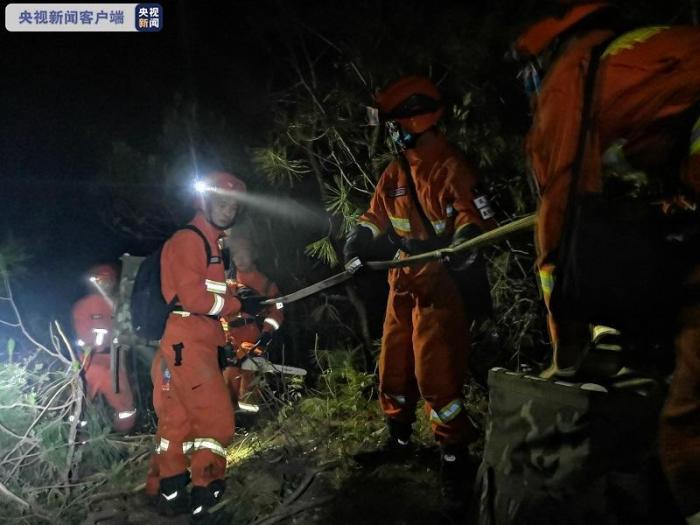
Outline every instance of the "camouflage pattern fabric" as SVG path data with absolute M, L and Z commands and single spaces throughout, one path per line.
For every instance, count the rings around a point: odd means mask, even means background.
M 476 486 L 480 525 L 586 525 L 675 523 L 675 513 L 658 465 L 656 440 L 659 414 L 662 401 L 661 389 L 651 380 L 641 382 L 653 388 L 637 389 L 595 384 L 576 384 L 543 379 L 496 368 L 489 371 L 490 402 L 484 455 Z
M 153 355 L 158 345 L 157 341 L 149 342 L 135 335 L 131 325 L 130 300 L 136 274 L 141 263 L 146 258 L 125 254 L 120 259 L 122 263 L 122 268 L 117 299 L 115 309 L 114 338 L 112 344 L 112 355 L 117 348 L 120 351 L 128 349 L 145 352 L 149 357 Z

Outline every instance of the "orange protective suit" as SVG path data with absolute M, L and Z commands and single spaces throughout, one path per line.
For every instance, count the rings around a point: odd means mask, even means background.
M 223 479 L 226 465 L 226 448 L 231 442 L 234 432 L 234 410 L 218 365 L 218 347 L 225 343 L 223 331 L 218 319 L 218 315 L 232 315 L 240 310 L 241 304 L 226 286 L 219 242 L 223 232 L 209 223 L 202 212 L 198 212 L 190 224 L 195 226 L 207 237 L 213 258 L 208 262 L 202 238 L 191 230 L 179 230 L 164 245 L 161 257 L 161 280 L 163 296 L 169 302 L 176 298 L 177 310 L 169 316 L 157 355 L 152 367 L 152 376 L 154 380 L 154 404 L 158 418 L 158 468 L 161 478 L 168 478 L 182 474 L 190 466 L 193 486 L 205 487 L 215 480 Z M 169 373 L 167 385 L 163 381 Z
M 458 444 L 472 440 L 476 434 L 463 409 L 462 389 L 467 373 L 467 356 L 470 348 L 469 333 L 470 322 L 465 312 L 460 292 L 441 262 L 430 263 L 389 270 L 390 289 L 384 325 L 379 367 L 380 381 L 380 403 L 387 417 L 406 424 L 414 421 L 417 402 L 422 395 L 437 440 L 442 444 Z M 473 189 L 477 182 L 476 175 L 459 150 L 451 145 L 439 131 L 430 144 L 423 143 L 405 152 L 419 199 L 436 232 L 449 240 L 460 229 L 472 224 L 484 229 L 485 225 L 474 203 Z M 397 160 L 386 168 L 377 186 L 368 211 L 360 218 L 359 224 L 368 227 L 376 238 L 392 226 L 398 236 L 424 240 L 429 238 L 407 187 L 406 175 Z
M 84 297 L 75 303 L 72 312 L 74 329 L 79 339 L 79 346 L 82 350 L 82 364 L 88 399 L 93 400 L 100 394 L 114 411 L 113 420 L 113 429 L 118 432 L 127 432 L 133 428 L 136 420 L 136 411 L 134 405 L 133 395 L 125 368 L 121 365 L 118 372 L 120 390 L 118 394 L 112 390 L 109 352 L 113 331 L 113 307 L 106 298 L 96 293 Z
M 273 332 L 279 329 L 283 321 L 284 315 L 281 309 L 271 306 L 261 313 L 264 317 L 262 330 L 259 328 L 255 317 L 243 312 L 228 319 L 229 327 L 228 336 L 237 348 L 242 343 L 254 343 L 258 341 L 263 332 Z M 277 285 L 254 267 L 246 271 L 236 271 L 235 286 L 249 288 L 255 291 L 258 295 L 269 298 L 279 297 L 279 290 Z M 226 367 L 223 373 L 225 381 L 229 389 L 234 405 L 248 393 L 253 376 L 253 372 L 248 370 L 242 370 L 238 367 Z
M 592 109 L 592 122 L 579 189 L 586 192 L 598 192 L 602 190 L 601 155 L 615 142 L 625 139 L 625 154 L 636 168 L 654 171 L 667 160 L 671 146 L 679 140 L 679 130 L 675 128 L 683 113 L 695 112 L 690 121 L 698 117 L 697 105 L 700 101 L 700 29 L 693 27 L 656 27 L 637 30 L 620 36 L 611 43 L 601 57 Z M 534 122 L 527 141 L 528 156 L 541 193 L 537 230 L 538 260 L 545 299 L 549 299 L 554 282 L 552 277 L 565 214 L 572 168 L 580 130 L 584 81 L 591 49 L 612 36 L 609 31 L 597 29 L 569 42 L 546 76 L 536 103 Z M 662 416 L 661 439 L 662 459 L 676 496 L 687 515 L 700 512 L 700 336 L 700 308 L 694 307 L 684 311 L 678 336 L 678 359 L 670 394 Z M 583 328 L 575 326 L 561 325 L 550 315 L 550 325 L 555 346 L 555 366 L 568 367 L 576 360 L 575 339 L 582 336 Z M 687 169 L 682 175 L 673 170 L 665 176 L 685 183 L 686 189 L 698 192 L 700 143 L 697 139 L 700 125 L 696 124 L 692 131 L 686 128 L 680 138 L 683 148 L 689 147 Z M 700 284 L 700 275 L 694 275 L 688 285 Z

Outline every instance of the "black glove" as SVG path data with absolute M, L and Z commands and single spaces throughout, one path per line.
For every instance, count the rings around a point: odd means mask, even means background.
M 343 249 L 345 266 L 347 271 L 354 273 L 363 267 L 363 260 L 366 256 L 373 239 L 372 231 L 368 228 L 357 224 L 348 235 Z
M 253 316 L 255 316 L 266 307 L 262 303 L 266 298 L 257 294 L 254 290 L 246 287 L 237 289 L 237 297 L 241 303 L 241 311 Z
M 261 335 L 257 342 L 255 343 L 256 347 L 264 351 L 268 348 L 273 338 L 273 333 L 269 331 L 264 331 Z
M 224 369 L 228 367 L 236 367 L 240 365 L 240 360 L 237 358 L 235 350 L 231 344 L 227 342 L 224 346 L 218 347 L 218 362 L 220 369 Z
M 454 271 L 463 271 L 467 269 L 480 259 L 480 251 L 477 249 L 472 249 L 445 257 L 443 261 L 448 268 Z M 482 232 L 480 228 L 474 224 L 470 224 L 458 230 L 453 237 L 451 246 L 455 246 L 480 235 Z
M 438 238 L 423 240 L 408 238 L 399 236 L 395 231 L 391 230 L 388 235 L 388 238 L 392 245 L 409 255 L 416 255 L 431 251 L 444 247 L 446 245 Z

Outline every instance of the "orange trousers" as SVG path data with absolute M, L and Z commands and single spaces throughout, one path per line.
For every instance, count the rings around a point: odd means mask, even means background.
M 208 486 L 212 481 L 224 478 L 226 465 L 226 449 L 232 441 L 235 425 L 233 405 L 218 364 L 217 347 L 223 344 L 223 333 L 218 321 L 201 316 L 182 317 L 171 315 L 166 326 L 166 330 L 152 368 L 154 378 L 154 406 L 158 419 L 157 471 L 162 479 L 183 473 L 189 466 L 194 486 Z M 166 369 L 169 379 L 165 385 Z
M 684 515 L 691 516 L 700 513 L 700 305 L 696 304 L 683 309 L 680 317 L 679 330 L 676 341 L 677 352 L 675 368 L 668 397 L 661 416 L 660 439 L 660 448 L 662 464 L 670 483 L 672 491 Z M 700 266 L 691 274 L 688 284 L 696 289 L 700 286 Z
M 415 291 L 399 290 L 393 284 L 390 290 L 384 324 L 379 366 L 380 392 L 380 404 L 386 416 L 402 422 L 411 423 L 415 420 L 415 413 L 418 400 L 422 397 L 437 441 L 442 444 L 461 444 L 469 442 L 476 438 L 476 431 L 467 418 L 462 401 L 462 391 L 467 374 L 467 358 L 470 347 L 469 330 L 470 323 L 464 311 L 462 299 L 458 290 L 446 270 L 435 273 L 430 290 Z
M 251 383 L 254 378 L 254 372 L 250 370 L 243 370 L 237 367 L 227 367 L 223 372 L 223 377 L 235 409 L 238 402 L 244 398 L 247 393 L 249 393 Z
M 120 390 L 117 394 L 112 389 L 110 366 L 110 353 L 98 353 L 94 352 L 90 354 L 84 369 L 84 377 L 86 385 L 88 399 L 93 400 L 99 395 L 103 397 L 105 401 L 114 411 L 112 429 L 117 432 L 125 433 L 131 430 L 135 424 L 136 418 L 133 395 L 125 368 L 121 366 L 118 373 Z

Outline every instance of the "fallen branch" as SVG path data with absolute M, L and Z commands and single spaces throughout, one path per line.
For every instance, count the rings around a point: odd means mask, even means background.
M 304 511 L 317 507 L 322 506 L 330 502 L 335 498 L 331 496 L 314 501 L 310 501 L 287 509 L 280 513 L 274 513 L 266 517 L 260 519 L 254 522 L 250 525 L 274 525 Z
M 0 483 L 0 493 L 9 499 L 22 506 L 25 508 L 29 508 L 30 507 L 29 503 L 28 503 L 10 491 L 4 484 Z

